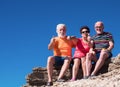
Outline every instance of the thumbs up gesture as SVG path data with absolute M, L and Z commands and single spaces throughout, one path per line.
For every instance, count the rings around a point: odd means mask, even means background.
M 55 37 L 53 36 L 50 41 L 50 43 L 54 43 L 55 41 Z
M 87 39 L 89 43 L 91 40 L 91 35 L 90 37 L 89 33 Z

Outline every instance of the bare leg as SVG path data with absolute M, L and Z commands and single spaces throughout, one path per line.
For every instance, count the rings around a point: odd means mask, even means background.
M 83 77 L 87 76 L 86 75 L 86 59 L 87 58 L 83 57 L 82 56 L 81 61 L 83 73 Z
M 60 74 L 59 73 L 58 79 L 61 79 L 65 73 L 66 71 L 69 67 L 70 62 L 70 58 L 66 58 L 64 61 L 64 63 L 61 69 Z
M 108 54 L 105 52 L 101 51 L 100 56 L 97 62 L 94 70 L 91 75 L 96 75 L 96 74 L 104 64 L 105 60 L 108 58 Z
M 97 60 L 96 55 L 94 55 L 91 53 L 87 53 L 86 58 L 86 76 L 90 76 L 91 71 L 92 67 L 92 60 L 96 62 Z
M 80 59 L 76 58 L 75 60 L 74 58 L 74 63 L 72 71 L 72 79 L 74 79 L 75 80 L 80 66 Z
M 52 82 L 52 77 L 53 69 L 53 65 L 55 62 L 54 58 L 52 57 L 54 56 L 50 56 L 49 58 L 48 56 L 47 67 L 48 78 L 48 82 Z

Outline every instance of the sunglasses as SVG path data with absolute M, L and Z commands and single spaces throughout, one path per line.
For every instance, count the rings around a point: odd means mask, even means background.
M 89 31 L 83 31 L 80 33 L 89 33 Z

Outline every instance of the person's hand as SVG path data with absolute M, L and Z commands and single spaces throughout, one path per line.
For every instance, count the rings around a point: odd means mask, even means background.
M 48 46 L 49 51 L 50 50 L 53 49 L 55 42 L 55 37 L 52 37 Z
M 109 52 L 109 50 L 105 48 L 101 48 L 103 49 L 100 51 L 105 52 Z
M 75 36 L 67 36 L 68 41 L 69 40 L 74 39 L 77 37 Z
M 50 41 L 51 44 L 52 42 L 52 45 L 55 41 L 55 37 L 53 36 Z
M 91 35 L 90 37 L 89 33 L 87 39 L 89 43 L 91 40 Z
M 67 39 L 70 40 L 71 38 L 71 36 L 67 36 Z
M 90 48 L 89 53 L 93 53 L 91 54 L 95 55 L 95 50 L 94 52 L 93 48 Z

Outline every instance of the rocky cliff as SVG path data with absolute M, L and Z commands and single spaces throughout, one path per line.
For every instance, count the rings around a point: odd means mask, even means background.
M 54 68 L 53 74 L 53 78 L 54 84 L 52 87 L 120 87 L 120 54 L 117 54 L 119 55 L 115 57 L 107 60 L 103 68 L 100 70 L 99 75 L 93 78 L 85 79 L 81 79 L 82 77 L 82 72 L 80 68 L 78 75 L 78 80 L 73 82 L 69 82 L 69 80 L 71 77 L 71 69 L 72 67 L 69 68 L 65 75 L 64 79 L 66 79 L 66 82 L 62 83 L 63 82 L 55 82 L 59 73 L 60 69 L 60 67 Z M 22 87 L 45 87 L 45 83 L 47 82 L 47 73 L 46 68 L 40 67 L 35 67 L 37 68 L 33 68 L 33 72 L 32 72 L 26 76 L 26 84 Z

